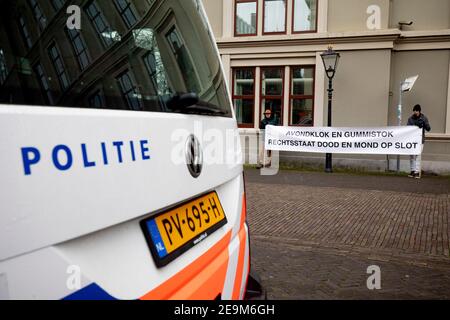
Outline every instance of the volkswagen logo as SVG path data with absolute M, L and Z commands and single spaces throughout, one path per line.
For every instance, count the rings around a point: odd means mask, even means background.
M 198 178 L 202 172 L 203 162 L 203 152 L 202 152 L 199 140 L 193 135 L 190 135 L 187 140 L 185 152 L 186 156 L 186 163 L 190 173 L 194 178 Z

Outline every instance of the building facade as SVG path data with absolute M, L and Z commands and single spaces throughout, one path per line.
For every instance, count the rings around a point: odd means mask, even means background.
M 361 127 L 394 126 L 398 124 L 397 115 L 400 83 L 409 76 L 420 75 L 413 90 L 403 96 L 402 124 L 405 125 L 414 105 L 421 104 L 424 113 L 429 118 L 432 130 L 427 136 L 423 157 L 423 170 L 439 173 L 450 173 L 450 0 L 203 0 L 221 54 L 242 136 L 250 140 L 258 135 L 259 122 L 265 109 L 272 109 L 283 126 L 323 126 L 327 124 L 327 80 L 320 55 L 330 45 L 342 55 L 333 84 L 334 90 L 332 118 L 334 127 Z M 335 165 L 375 170 L 391 169 L 395 167 L 396 157 L 356 155 L 335 155 L 334 160 Z M 324 155 L 295 153 L 281 153 L 282 162 L 298 162 L 312 164 L 323 163 Z M 402 159 L 402 169 L 408 170 L 408 157 Z M 257 152 L 246 144 L 245 149 L 251 156 Z

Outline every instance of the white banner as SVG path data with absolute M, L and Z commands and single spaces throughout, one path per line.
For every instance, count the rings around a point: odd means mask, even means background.
M 265 144 L 266 150 L 287 151 L 319 153 L 373 154 L 410 155 L 418 155 L 422 153 L 422 130 L 416 126 L 388 127 L 374 128 L 344 128 L 322 127 L 289 127 L 267 126 L 265 134 Z

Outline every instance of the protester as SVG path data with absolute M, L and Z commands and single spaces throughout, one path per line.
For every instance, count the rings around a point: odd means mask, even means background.
M 260 123 L 261 135 L 260 143 L 258 164 L 257 168 L 259 169 L 263 167 L 270 167 L 271 163 L 271 155 L 272 155 L 270 150 L 268 151 L 265 150 L 265 130 L 267 125 L 274 125 L 274 126 L 278 125 L 278 120 L 276 116 L 277 115 L 272 116 L 272 112 L 270 109 L 266 109 L 264 113 L 264 117 L 261 121 Z
M 412 116 L 408 119 L 407 126 L 416 126 L 422 129 L 422 149 L 423 151 L 423 146 L 425 142 L 425 129 L 428 133 L 431 129 L 428 118 L 423 114 L 421 112 L 421 106 L 418 104 L 414 106 Z M 421 175 L 421 155 L 411 155 L 410 158 L 411 173 L 407 176 L 413 178 L 420 179 Z

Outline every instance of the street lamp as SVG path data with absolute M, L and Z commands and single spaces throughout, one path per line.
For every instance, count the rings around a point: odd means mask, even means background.
M 405 79 L 407 80 L 402 81 L 400 85 L 399 100 L 398 110 L 397 114 L 398 120 L 398 126 L 402 126 L 402 101 L 403 93 L 410 92 L 412 89 L 415 83 L 419 77 L 419 75 L 416 75 L 416 76 Z M 397 172 L 400 172 L 400 155 L 398 155 L 397 158 Z
M 323 52 L 321 55 L 325 69 L 326 74 L 329 80 L 328 95 L 328 127 L 331 127 L 332 123 L 332 96 L 333 90 L 332 85 L 332 81 L 335 75 L 340 57 L 340 54 L 334 51 L 330 45 L 327 51 Z M 326 155 L 326 159 L 325 172 L 332 173 L 332 154 L 328 153 Z

